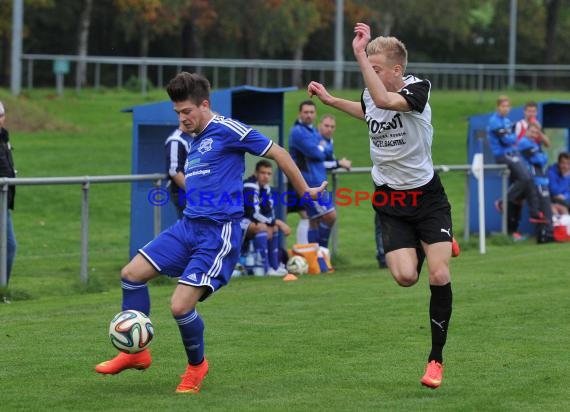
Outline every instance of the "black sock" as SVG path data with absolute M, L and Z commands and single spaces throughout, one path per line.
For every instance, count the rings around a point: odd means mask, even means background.
M 442 353 L 447 337 L 447 332 L 452 311 L 452 296 L 451 283 L 442 286 L 430 285 L 431 295 L 429 312 L 430 316 L 431 333 L 432 341 L 432 348 L 427 362 L 434 360 L 443 364 L 443 357 Z

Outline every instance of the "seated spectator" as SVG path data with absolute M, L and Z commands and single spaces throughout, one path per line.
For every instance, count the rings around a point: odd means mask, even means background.
M 557 214 L 568 214 L 570 207 L 570 153 L 564 152 L 559 154 L 557 163 L 552 165 L 548 169 L 549 187 L 551 200 Z
M 530 172 L 534 182 L 537 194 L 538 203 L 540 212 L 545 216 L 547 222 L 536 225 L 537 243 L 545 243 L 553 241 L 552 209 L 551 205 L 548 178 L 545 169 L 548 162 L 548 155 L 542 151 L 537 141 L 540 137 L 541 131 L 538 123 L 530 123 L 526 130 L 526 134 L 517 142 L 517 148 Z
M 261 160 L 256 164 L 255 173 L 244 181 L 244 215 L 241 225 L 244 235 L 244 242 L 253 241 L 256 259 L 260 260 L 255 265 L 263 267 L 263 274 L 273 276 L 282 276 L 287 274 L 287 270 L 279 260 L 279 230 L 286 236 L 290 234 L 290 228 L 285 222 L 275 218 L 275 212 L 270 184 L 273 172 L 271 163 L 266 160 Z
M 530 212 L 530 222 L 540 224 L 547 223 L 547 219 L 539 209 L 537 194 L 533 180 L 528 168 L 523 163 L 516 147 L 517 138 L 513 130 L 514 126 L 512 122 L 507 116 L 511 108 L 510 99 L 503 95 L 498 97 L 496 112 L 490 117 L 487 129 L 487 138 L 492 152 L 497 164 L 505 164 L 509 169 L 511 182 L 507 194 L 507 226 L 508 232 L 515 241 L 521 239 L 521 235 L 517 232 L 520 218 L 520 209 L 523 199 L 527 201 Z M 503 211 L 503 205 L 497 200 L 496 205 L 499 210 Z

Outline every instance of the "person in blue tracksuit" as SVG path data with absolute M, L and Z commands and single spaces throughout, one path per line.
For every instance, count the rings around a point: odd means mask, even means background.
M 497 98 L 497 110 L 489 119 L 487 130 L 487 139 L 496 163 L 507 165 L 510 172 L 510 184 L 507 195 L 507 209 L 508 231 L 515 239 L 520 219 L 520 204 L 526 199 L 530 212 L 530 221 L 534 223 L 545 224 L 547 219 L 539 209 L 537 193 L 532 177 L 516 148 L 517 137 L 514 132 L 514 123 L 507 117 L 511 108 L 510 99 L 506 96 L 502 95 Z M 503 210 L 503 205 L 497 204 L 499 209 Z
M 313 124 L 316 118 L 316 106 L 313 101 L 307 100 L 300 103 L 299 108 L 299 115 L 292 128 L 289 135 L 289 152 L 308 184 L 312 186 L 312 182 L 325 181 L 327 176 L 327 169 L 325 165 L 325 160 L 332 155 L 323 138 Z M 326 194 L 318 201 L 309 201 L 297 198 L 295 203 L 303 207 L 309 220 L 308 242 L 315 243 L 328 248 L 328 243 L 331 231 L 336 219 L 336 211 L 330 194 Z
M 547 154 L 542 151 L 540 146 L 535 140 L 541 134 L 540 126 L 536 123 L 530 123 L 527 127 L 525 135 L 518 140 L 517 145 L 517 150 L 521 155 L 528 169 L 532 176 L 536 192 L 540 210 L 546 218 L 546 222 L 541 224 L 537 224 L 536 228 L 537 242 L 542 243 L 553 241 L 552 208 L 551 206 L 548 177 L 545 170 L 548 160 Z

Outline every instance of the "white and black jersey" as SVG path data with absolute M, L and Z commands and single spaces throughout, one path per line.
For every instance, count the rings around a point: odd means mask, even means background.
M 409 75 L 403 78 L 405 85 L 397 92 L 405 98 L 411 108 L 409 112 L 400 112 L 378 108 L 373 101 L 367 88 L 362 93 L 361 102 L 369 132 L 371 158 L 373 162 L 372 177 L 376 186 L 387 185 L 393 189 L 400 190 L 407 190 L 423 186 L 431 180 L 434 174 L 433 163 L 431 155 L 431 148 L 433 137 L 433 128 L 431 124 L 431 108 L 428 102 L 430 94 L 431 85 L 429 81 L 419 79 L 414 76 Z

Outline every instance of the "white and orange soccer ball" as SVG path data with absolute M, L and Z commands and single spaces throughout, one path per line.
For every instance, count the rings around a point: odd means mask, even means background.
M 286 269 L 287 267 L 288 272 L 297 275 L 302 275 L 307 273 L 309 268 L 307 261 L 303 256 L 295 255 L 290 258 L 287 262 Z
M 134 310 L 127 310 L 119 313 L 114 316 L 110 323 L 109 330 L 109 334 L 112 344 L 119 350 L 126 353 L 137 353 L 147 348 L 153 339 L 154 331 L 150 318 L 142 312 Z

